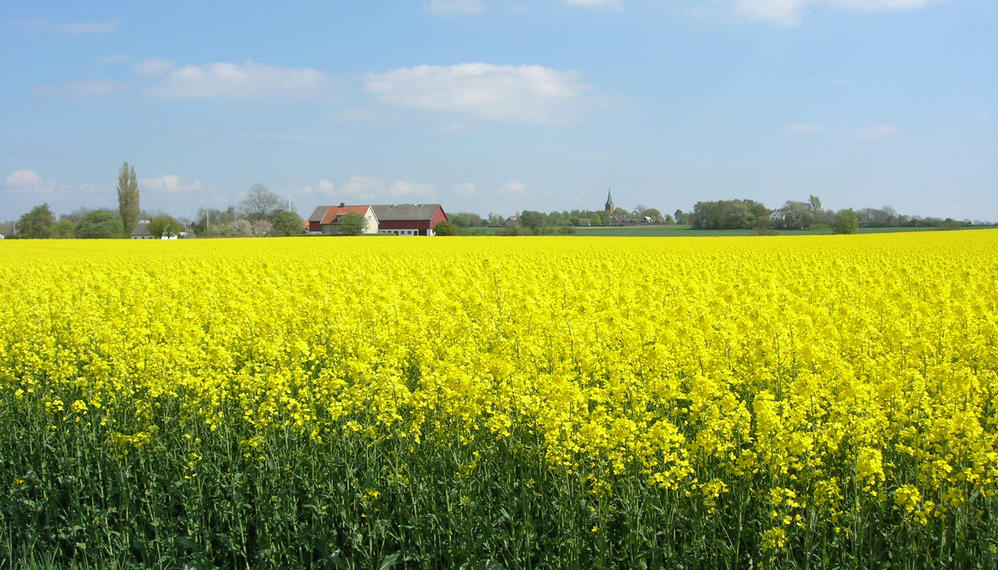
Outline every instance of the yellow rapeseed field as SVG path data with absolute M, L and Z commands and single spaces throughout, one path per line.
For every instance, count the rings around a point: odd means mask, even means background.
M 989 564 L 995 557 L 998 477 L 998 231 L 981 231 L 844 236 L 704 238 L 343 238 L 162 241 L 13 241 L 0 243 L 0 476 L 3 530 L 8 556 L 29 556 L 28 538 L 71 559 L 128 548 L 138 560 L 153 561 L 150 546 L 138 538 L 94 538 L 95 512 L 158 520 L 139 533 L 163 541 L 165 524 L 196 546 L 161 550 L 181 560 L 200 552 L 213 565 L 329 560 L 364 566 L 386 560 L 417 565 L 541 564 L 547 536 L 566 565 L 629 565 L 638 560 L 665 560 L 679 539 L 733 565 L 878 565 L 907 543 L 906 563 Z M 425 516 L 421 501 L 473 513 L 420 539 L 405 521 Z M 309 542 L 336 542 L 330 553 L 292 551 L 272 536 L 315 522 L 337 529 L 330 537 L 309 526 Z M 534 519 L 523 541 L 475 550 L 454 542 L 487 542 Z M 511 499 L 528 504 L 506 530 L 487 521 Z M 43 529 L 73 526 L 59 516 L 89 520 L 69 539 Z M 218 539 L 251 511 L 266 519 Z M 361 458 L 333 467 L 350 441 Z M 235 488 L 244 489 L 250 509 L 239 511 Z M 559 523 L 537 509 L 570 513 Z M 336 503 L 339 519 L 323 519 Z

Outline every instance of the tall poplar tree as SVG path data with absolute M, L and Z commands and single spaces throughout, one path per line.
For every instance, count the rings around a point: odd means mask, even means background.
M 125 162 L 120 169 L 117 189 L 120 215 L 124 226 L 126 235 L 131 235 L 137 224 L 140 211 L 139 198 L 139 190 L 135 170 Z

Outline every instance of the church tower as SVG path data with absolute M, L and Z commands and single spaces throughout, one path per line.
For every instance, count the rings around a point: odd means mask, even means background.
M 605 211 L 611 214 L 614 212 L 615 208 L 610 190 L 608 188 L 608 193 L 607 200 L 604 207 Z

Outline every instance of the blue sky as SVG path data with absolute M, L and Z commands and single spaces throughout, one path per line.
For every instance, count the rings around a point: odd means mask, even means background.
M 0 220 L 13 219 L 43 201 L 60 214 L 84 207 L 116 207 L 116 173 L 124 160 L 136 167 L 143 209 L 190 217 L 200 208 L 233 206 L 257 182 L 290 199 L 301 214 L 330 203 L 442 202 L 446 210 L 510 215 L 520 210 L 600 209 L 610 186 L 617 206 L 690 210 L 699 199 L 751 198 L 772 208 L 817 194 L 827 208 L 892 206 L 904 214 L 998 221 L 998 3 L 992 0 L 549 0 L 402 0 L 390 2 L 216 3 L 4 2 L 0 16 Z

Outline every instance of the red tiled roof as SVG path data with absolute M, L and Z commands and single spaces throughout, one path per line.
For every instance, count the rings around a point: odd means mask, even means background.
M 321 219 L 320 224 L 323 225 L 335 223 L 338 216 L 343 216 L 352 211 L 364 216 L 367 212 L 369 206 L 365 205 L 352 205 L 348 206 L 333 206 L 329 207 Z

